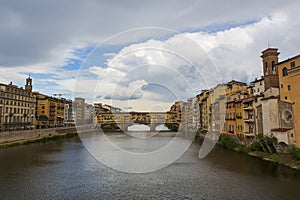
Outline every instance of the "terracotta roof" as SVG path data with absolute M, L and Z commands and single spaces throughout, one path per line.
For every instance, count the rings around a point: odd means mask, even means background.
M 250 102 L 254 100 L 253 97 L 250 97 L 243 100 L 244 103 Z
M 275 129 L 271 129 L 271 131 L 281 132 L 285 132 L 292 129 L 293 128 L 273 128 Z
M 260 100 L 264 100 L 275 99 L 279 99 L 278 95 L 277 97 L 273 96 L 269 96 L 271 97 L 266 97 Z
M 281 64 L 288 61 L 292 60 L 298 57 L 300 57 L 300 54 L 295 56 L 291 58 L 289 58 L 287 59 L 277 63 L 277 65 Z
M 260 77 L 262 78 L 256 79 L 250 83 L 252 83 L 259 82 L 264 80 L 264 77 Z
M 238 103 L 243 101 L 243 99 L 238 99 L 234 102 Z

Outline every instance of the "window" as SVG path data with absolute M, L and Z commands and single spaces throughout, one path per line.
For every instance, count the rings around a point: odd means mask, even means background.
M 287 100 L 287 96 L 285 96 L 285 100 Z
M 276 72 L 275 61 L 272 61 L 272 71 L 275 72 Z
M 283 84 L 281 84 L 281 88 L 283 88 Z
M 286 109 L 286 111 L 285 109 L 282 113 L 282 117 L 285 121 L 286 122 L 291 122 L 291 121 L 293 118 L 292 112 L 291 111 Z
M 295 66 L 295 61 L 294 61 L 290 63 L 291 68 L 294 68 Z
M 291 89 L 290 85 L 287 86 L 289 92 Z
M 265 69 L 266 73 L 265 73 L 267 76 L 268 72 L 268 64 L 269 63 L 265 62 L 265 67 L 266 71 Z
M 282 72 L 283 76 L 287 76 L 288 75 L 287 68 L 285 66 L 282 70 Z

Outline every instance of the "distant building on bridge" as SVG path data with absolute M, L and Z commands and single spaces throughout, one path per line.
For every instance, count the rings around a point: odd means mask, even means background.
M 107 112 L 107 110 L 104 110 L 104 112 L 97 112 L 97 113 L 94 118 L 94 126 L 97 127 L 113 126 L 117 128 L 119 128 L 124 131 L 126 131 L 128 127 L 133 125 L 136 124 L 142 124 L 146 125 L 150 127 L 150 131 L 155 131 L 156 127 L 163 124 L 164 125 L 167 123 L 174 123 L 174 119 L 176 119 L 175 114 L 168 112 L 131 112 L 127 113 L 123 112 L 123 113 L 119 112 L 117 113 Z

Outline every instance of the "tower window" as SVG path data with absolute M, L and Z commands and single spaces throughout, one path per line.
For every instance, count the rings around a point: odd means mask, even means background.
M 288 91 L 292 90 L 291 89 L 291 86 L 289 84 L 288 86 Z
M 265 70 L 266 68 L 265 72 L 267 76 L 268 73 L 268 64 L 269 63 L 265 62 Z
M 282 72 L 283 76 L 287 76 L 288 75 L 287 68 L 285 66 L 282 70 Z
M 295 66 L 295 61 L 294 61 L 290 63 L 291 68 L 294 68 Z
M 276 71 L 275 62 L 276 61 L 272 61 L 272 71 L 275 72 Z

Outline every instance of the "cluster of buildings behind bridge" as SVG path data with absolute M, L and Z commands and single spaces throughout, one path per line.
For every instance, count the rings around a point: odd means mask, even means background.
M 169 112 L 176 113 L 175 118 L 181 128 L 187 130 L 197 130 L 203 134 L 210 134 L 217 132 L 237 138 L 239 142 L 247 145 L 253 142 L 257 134 L 262 134 L 265 136 L 275 136 L 280 143 L 287 145 L 294 145 L 300 148 L 300 55 L 278 62 L 279 49 L 273 48 L 268 48 L 262 52 L 261 59 L 262 57 L 263 76 L 258 79 L 253 80 L 249 86 L 245 83 L 233 80 L 227 83 L 220 84 L 213 88 L 204 90 L 199 94 L 186 102 L 180 101 L 174 103 Z

